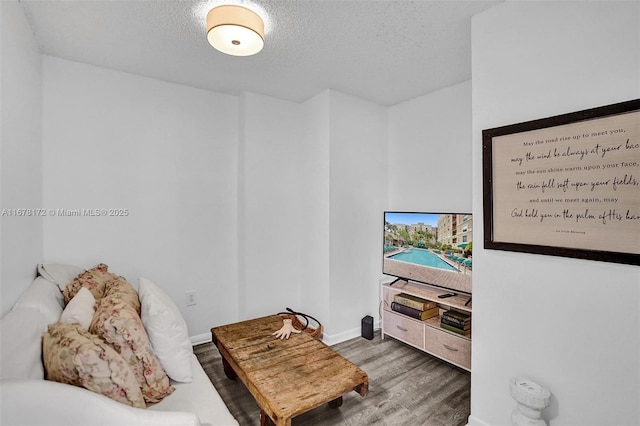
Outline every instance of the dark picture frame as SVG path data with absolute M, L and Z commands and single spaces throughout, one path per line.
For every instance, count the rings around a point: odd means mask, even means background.
M 501 250 L 568 257 L 635 265 L 640 265 L 640 99 L 628 101 L 566 114 L 483 130 L 483 205 L 484 245 L 486 249 Z

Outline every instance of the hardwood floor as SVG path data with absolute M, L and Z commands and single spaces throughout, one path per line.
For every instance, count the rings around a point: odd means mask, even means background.
M 353 391 L 344 395 L 342 407 L 333 410 L 326 404 L 292 419 L 292 425 L 347 425 L 351 426 L 386 425 L 432 425 L 461 426 L 466 425 L 470 410 L 470 374 L 447 363 L 388 337 L 382 340 L 378 330 L 371 341 L 359 337 L 336 345 L 332 348 L 362 369 L 369 375 L 369 394 L 363 398 Z M 222 367 L 221 357 L 212 343 L 194 346 L 194 352 L 227 406 L 241 426 L 259 425 L 259 409 L 251 395 L 240 381 L 232 381 L 225 376 Z

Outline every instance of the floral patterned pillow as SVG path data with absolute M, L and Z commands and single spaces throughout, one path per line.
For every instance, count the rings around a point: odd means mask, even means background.
M 122 277 L 116 277 L 116 278 L 106 283 L 104 297 L 105 299 L 110 298 L 120 302 L 127 302 L 140 316 L 141 306 L 138 293 L 126 279 Z
M 49 325 L 47 332 L 43 333 L 43 357 L 46 379 L 78 386 L 106 396 L 117 401 L 134 407 L 145 408 L 145 402 L 139 385 L 132 370 L 117 352 L 98 337 L 83 329 L 79 324 L 56 323 Z
M 117 294 L 113 294 L 96 302 L 96 312 L 89 328 L 90 332 L 98 336 L 117 351 L 131 368 L 141 388 L 145 401 L 152 403 L 158 402 L 174 391 L 165 372 L 156 356 L 152 352 L 148 336 L 139 315 L 129 302 L 118 298 Z
M 90 269 L 79 275 L 71 282 L 67 284 L 63 291 L 65 301 L 65 305 L 76 295 L 80 288 L 85 287 L 90 290 L 96 300 L 100 299 L 104 296 L 107 283 L 119 277 L 118 276 L 108 272 L 108 266 L 102 263 Z

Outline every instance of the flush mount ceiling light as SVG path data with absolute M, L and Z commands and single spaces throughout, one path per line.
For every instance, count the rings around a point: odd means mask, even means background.
M 207 39 L 212 46 L 223 53 L 236 56 L 248 56 L 258 53 L 264 47 L 264 24 L 262 19 L 253 11 L 243 7 L 235 5 L 225 5 L 212 8 L 207 15 Z

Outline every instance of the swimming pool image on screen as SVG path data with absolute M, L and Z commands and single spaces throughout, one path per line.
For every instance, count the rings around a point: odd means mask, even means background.
M 460 292 L 471 294 L 472 290 L 472 240 L 473 222 L 471 213 L 435 213 L 386 211 L 384 215 L 383 250 L 383 274 L 394 276 L 399 279 L 429 284 Z
M 453 271 L 458 271 L 458 268 L 455 267 L 429 251 L 422 249 L 413 248 L 388 257 L 392 259 L 424 266 L 428 266 Z

